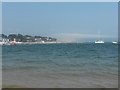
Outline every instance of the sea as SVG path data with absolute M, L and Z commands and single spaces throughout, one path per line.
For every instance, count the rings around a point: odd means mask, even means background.
M 2 87 L 5 88 L 117 88 L 118 86 L 118 46 L 117 44 L 107 43 L 102 44 L 88 43 L 58 43 L 54 44 L 39 44 L 23 45 L 7 46 L 2 46 Z

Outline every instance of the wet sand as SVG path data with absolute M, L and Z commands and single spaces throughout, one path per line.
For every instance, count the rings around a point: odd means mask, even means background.
M 62 88 L 60 87 L 65 88 L 116 88 L 118 87 L 117 83 L 118 85 L 118 77 L 113 76 L 111 75 L 103 76 L 81 75 L 69 75 L 55 74 L 45 73 L 47 74 L 43 73 L 36 73 L 33 71 L 29 72 L 21 71 L 17 71 L 13 72 L 4 72 L 3 75 L 4 80 L 3 81 L 3 87 L 6 88 Z

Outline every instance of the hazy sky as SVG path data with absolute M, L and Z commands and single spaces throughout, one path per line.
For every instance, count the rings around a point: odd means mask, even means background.
M 0 1 L 0 33 L 2 33 L 2 3 Z
M 92 3 L 94 2 L 86 3 L 81 3 L 83 2 L 75 3 L 51 3 L 41 3 L 43 2 L 36 3 L 30 2 L 32 3 L 27 3 L 23 2 L 25 3 L 4 3 L 2 4 L 3 26 L 3 33 L 7 34 L 12 33 L 17 33 L 35 35 L 50 36 L 55 37 L 61 40 L 66 41 L 75 41 L 94 40 L 98 38 L 98 31 L 100 34 L 100 38 L 105 40 L 109 40 L 112 38 L 113 38 L 117 37 L 118 31 L 118 9 L 117 2 L 107 3 Z

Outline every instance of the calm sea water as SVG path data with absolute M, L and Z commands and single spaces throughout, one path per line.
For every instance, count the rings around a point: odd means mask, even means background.
M 64 87 L 82 87 L 80 88 L 88 87 L 92 87 L 90 88 L 97 87 L 113 87 L 113 88 L 118 86 L 118 46 L 110 43 L 100 44 L 96 44 L 74 43 L 64 44 L 66 43 L 62 44 L 49 44 L 29 45 L 24 45 L 8 46 L 4 46 L 2 47 L 3 51 L 2 57 L 3 61 L 3 87 L 34 87 L 38 88 L 47 87 L 59 88 Z

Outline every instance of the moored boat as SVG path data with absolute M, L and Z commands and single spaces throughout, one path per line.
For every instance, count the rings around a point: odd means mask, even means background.
M 117 42 L 115 41 L 111 42 L 114 44 L 117 44 Z
M 98 40 L 96 41 L 94 42 L 96 43 L 104 43 L 104 41 Z

